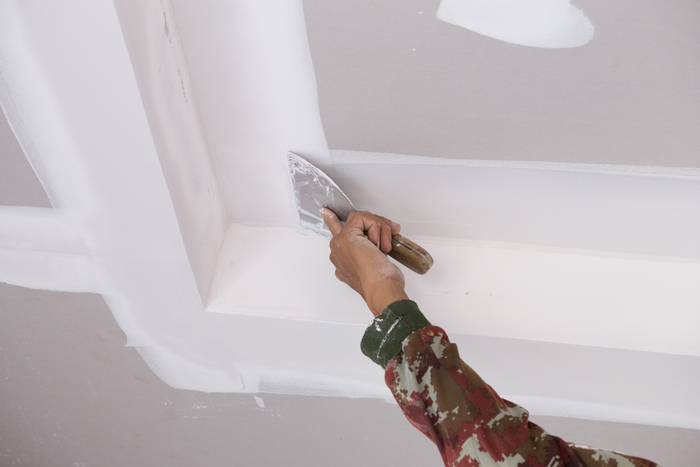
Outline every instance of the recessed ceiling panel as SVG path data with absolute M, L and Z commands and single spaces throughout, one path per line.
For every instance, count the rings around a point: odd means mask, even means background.
M 688 0 L 606 2 L 583 0 L 575 2 L 595 26 L 595 37 L 583 47 L 563 49 L 535 48 L 503 42 L 436 19 L 439 0 L 351 0 L 344 2 L 304 0 L 309 41 L 317 79 L 322 120 L 329 148 L 450 158 L 700 167 L 700 86 L 700 28 L 700 3 Z

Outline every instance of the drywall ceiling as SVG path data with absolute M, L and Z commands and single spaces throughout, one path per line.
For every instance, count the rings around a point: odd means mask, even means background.
M 172 466 L 208 465 L 214 467 L 236 465 L 256 466 L 289 465 L 385 466 L 393 462 L 414 462 L 437 467 L 441 462 L 432 445 L 404 421 L 397 407 L 378 400 L 258 394 L 211 394 L 173 389 L 161 381 L 147 366 L 135 350 L 124 346 L 126 338 L 99 295 L 38 291 L 0 284 L 0 317 L 3 323 L 0 333 L 3 377 L 0 381 L 0 466 L 86 465 L 106 467 L 167 465 Z M 414 440 L 397 452 L 383 447 L 400 443 L 406 438 Z M 668 432 L 682 438 L 694 435 L 694 430 L 675 429 Z M 621 448 L 631 441 L 620 437 L 615 443 Z M 630 434 L 643 427 L 627 427 Z M 652 440 L 650 431 L 645 439 Z
M 613 3 L 591 0 L 575 2 L 596 27 L 592 41 L 579 48 L 549 49 L 519 46 L 494 39 L 436 19 L 439 0 L 392 0 L 379 3 L 368 0 L 354 0 L 338 3 L 319 0 L 303 1 L 325 134 L 330 148 L 448 158 L 700 167 L 700 132 L 696 131 L 700 115 L 700 30 L 696 27 L 700 5 L 692 0 L 652 1 L 621 0 Z
M 451 159 L 387 148 L 393 145 L 360 147 L 332 145 L 329 151 L 320 125 L 328 126 L 322 97 L 319 115 L 314 72 L 327 67 L 309 52 L 301 2 L 198 2 L 121 1 L 64 5 L 47 2 L 36 9 L 23 2 L 0 3 L 0 101 L 14 133 L 37 176 L 21 167 L 5 190 L 13 203 L 0 208 L 0 281 L 29 288 L 101 294 L 127 342 L 170 388 L 168 394 L 194 394 L 187 391 L 389 398 L 379 370 L 358 353 L 358 341 L 370 317 L 359 298 L 334 279 L 324 239 L 299 230 L 284 157 L 288 149 L 298 152 L 331 172 L 358 204 L 398 218 L 436 257 L 435 269 L 424 278 L 408 275 L 408 290 L 435 322 L 445 326 L 476 369 L 504 395 L 528 406 L 533 413 L 697 428 L 700 411 L 694 389 L 699 385 L 698 314 L 699 247 L 695 239 L 700 179 L 697 169 L 622 167 L 617 160 L 594 165 L 530 158 L 523 162 Z M 540 378 L 542 365 L 560 369 L 559 378 Z M 51 202 L 35 202 L 38 178 Z M 106 365 L 89 364 L 97 376 L 110 371 Z M 21 297 L 25 289 L 10 288 L 8 297 Z M 512 367 L 517 354 L 518 375 L 500 369 Z M 675 398 L 664 397 L 669 385 L 675 388 Z M 7 143 L 18 157 L 17 144 L 12 137 Z
M 79 465 L 107 467 L 168 465 L 188 467 L 202 464 L 214 467 L 236 465 L 256 466 L 289 465 L 322 466 L 385 466 L 394 464 L 440 466 L 442 462 L 431 442 L 407 424 L 396 406 L 378 400 L 260 394 L 211 394 L 173 389 L 161 381 L 146 365 L 135 350 L 124 346 L 126 338 L 102 299 L 96 295 L 40 291 L 0 284 L 0 335 L 3 377 L 0 381 L 0 466 L 29 465 L 38 466 Z M 698 444 L 698 431 L 536 416 L 533 420 L 563 437 L 649 457 L 665 465 L 693 467 L 695 460 L 691 446 Z

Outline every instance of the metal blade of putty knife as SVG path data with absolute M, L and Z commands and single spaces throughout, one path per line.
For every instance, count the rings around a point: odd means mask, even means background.
M 295 197 L 301 225 L 305 228 L 328 237 L 332 236 L 320 215 L 319 210 L 325 207 L 333 211 L 342 222 L 346 221 L 349 214 L 357 210 L 349 199 L 335 183 L 322 171 L 304 159 L 288 151 L 288 161 L 292 177 L 292 181 L 295 193 Z
M 333 211 L 342 222 L 346 221 L 349 214 L 357 210 L 353 204 L 333 180 L 322 171 L 298 155 L 288 151 L 287 155 L 301 226 L 324 236 L 331 237 L 331 234 L 320 215 L 319 210 L 325 207 Z M 423 248 L 401 235 L 392 235 L 392 249 L 389 255 L 410 269 L 420 274 L 425 274 L 433 264 L 433 260 L 430 254 Z

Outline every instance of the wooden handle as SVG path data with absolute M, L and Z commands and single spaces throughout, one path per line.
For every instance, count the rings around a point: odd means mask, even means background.
M 430 269 L 433 264 L 433 259 L 427 251 L 415 243 L 399 234 L 392 236 L 392 248 L 388 255 L 410 269 L 419 274 L 424 274 Z

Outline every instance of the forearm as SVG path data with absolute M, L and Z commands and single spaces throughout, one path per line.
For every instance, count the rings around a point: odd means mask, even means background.
M 444 330 L 430 324 L 414 302 L 404 300 L 390 304 L 368 327 L 362 342 L 362 351 L 375 362 L 386 368 L 385 380 L 407 419 L 437 445 L 446 464 L 467 466 L 489 457 L 504 466 L 527 465 L 581 465 L 589 467 L 607 467 L 609 459 L 618 461 L 618 465 L 653 467 L 653 462 L 603 450 L 572 445 L 548 433 L 540 427 L 530 422 L 528 412 L 523 408 L 503 399 L 466 364 L 461 359 L 456 345 L 450 342 Z

